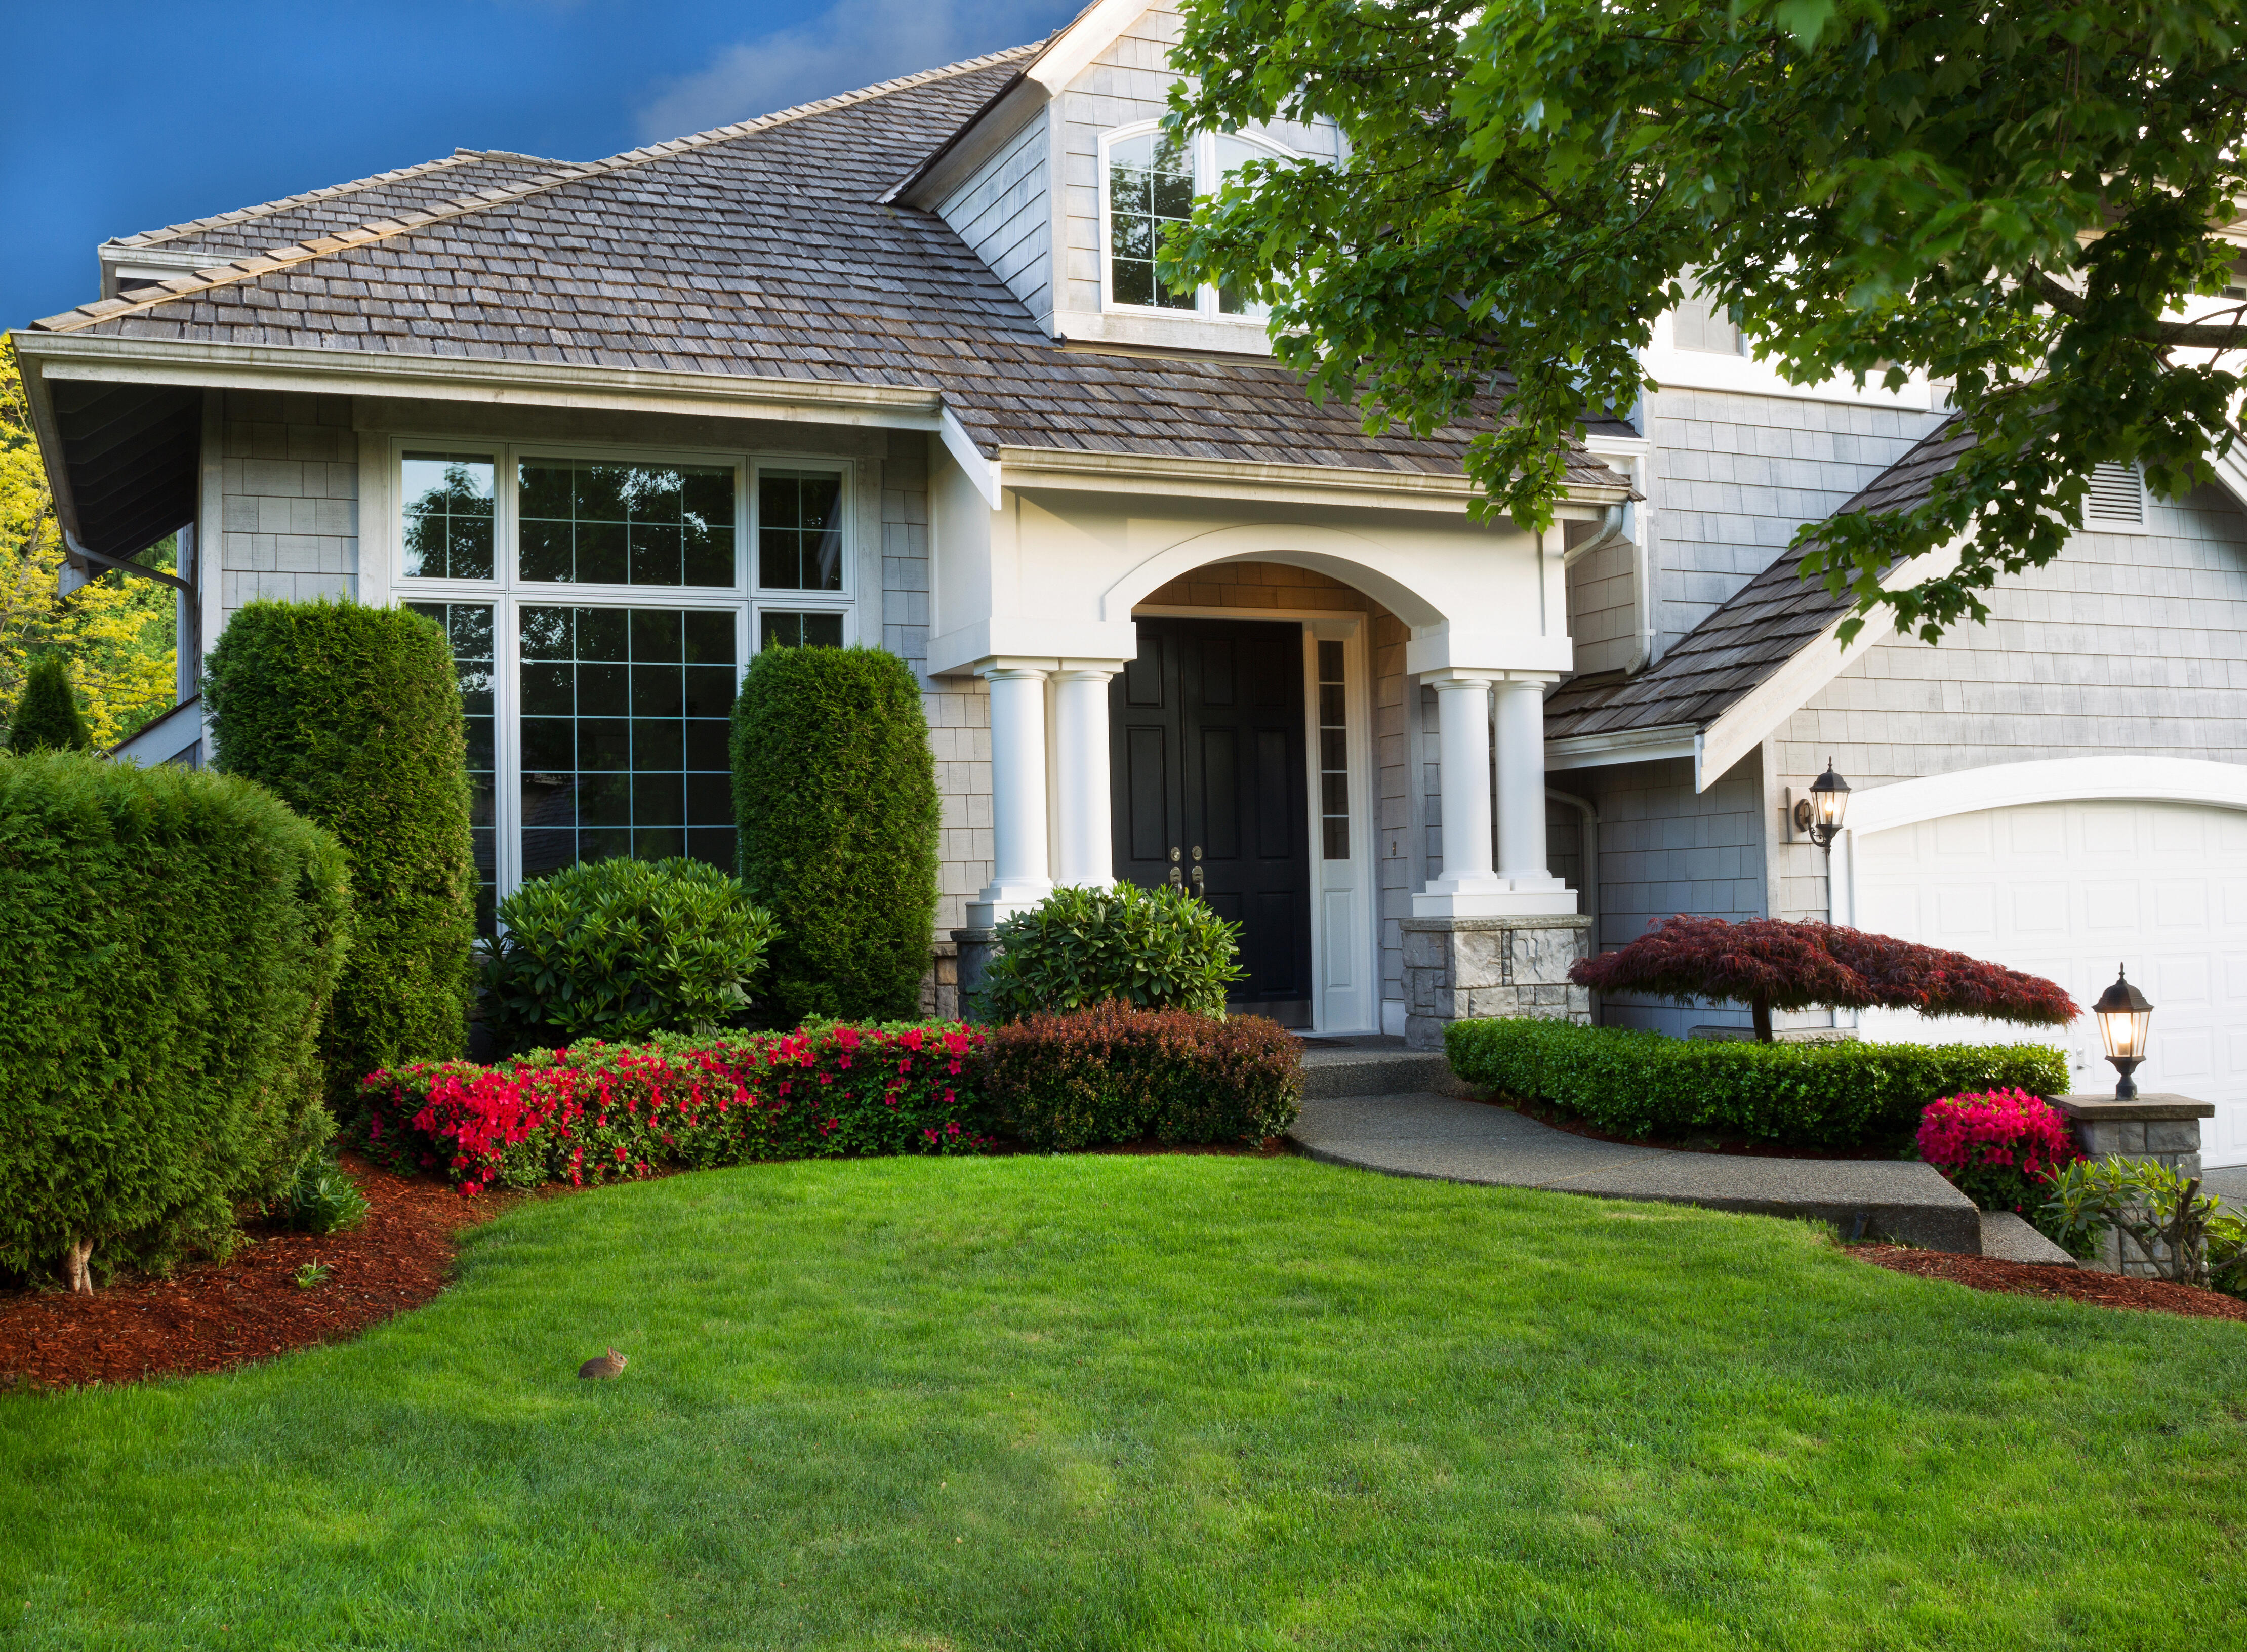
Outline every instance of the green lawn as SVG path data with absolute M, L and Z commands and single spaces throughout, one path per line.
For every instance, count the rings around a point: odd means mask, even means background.
M 0 1644 L 26 1647 L 1513 1647 L 2175 1648 L 2234 1644 L 2247 1614 L 2247 1328 L 1971 1294 L 1853 1263 L 1804 1226 L 1753 1219 L 1384 1178 L 1291 1160 L 1103 1157 L 799 1164 L 693 1175 L 529 1205 L 468 1239 L 461 1280 L 442 1300 L 363 1339 L 229 1375 L 128 1389 L 0 1399 Z M 576 1364 L 611 1341 L 632 1357 L 621 1382 L 580 1383 Z

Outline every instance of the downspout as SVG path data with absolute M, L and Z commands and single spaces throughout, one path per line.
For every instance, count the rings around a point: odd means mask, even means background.
M 1592 920 L 1590 952 L 1596 956 L 1599 941 L 1599 816 L 1595 806 L 1588 800 L 1567 791 L 1548 786 L 1546 794 L 1548 801 L 1559 802 L 1577 810 L 1581 817 L 1581 836 L 1582 863 L 1582 888 L 1579 892 L 1584 914 Z M 1593 1001 L 1593 1024 L 1602 1024 L 1604 1007 L 1595 993 Z

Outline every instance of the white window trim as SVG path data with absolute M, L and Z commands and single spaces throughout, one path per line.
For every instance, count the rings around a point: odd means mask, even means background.
M 1103 315 L 1204 322 L 1253 329 L 1260 336 L 1266 331 L 1264 317 L 1227 315 L 1218 310 L 1218 289 L 1206 283 L 1198 288 L 1192 311 L 1127 304 L 1115 299 L 1113 287 L 1110 155 L 1113 145 L 1160 130 L 1159 119 L 1125 125 L 1100 134 L 1097 155 L 1098 191 L 1097 255 Z M 1215 192 L 1214 186 L 1204 188 L 1204 180 L 1218 180 L 1215 133 L 1203 131 L 1192 139 L 1197 201 Z M 1227 135 L 1262 151 L 1275 160 L 1303 160 L 1295 151 L 1265 136 L 1231 133 Z
M 476 604 L 494 608 L 494 818 L 496 896 L 503 900 L 522 884 L 519 611 L 523 605 L 729 611 L 734 615 L 737 685 L 755 650 L 757 614 L 764 609 L 843 613 L 845 645 L 858 641 L 861 512 L 858 500 L 859 461 L 847 455 L 823 453 L 779 454 L 639 444 L 499 440 L 454 433 L 387 433 L 381 436 L 379 497 L 363 498 L 360 600 L 382 606 L 424 603 Z M 735 577 L 731 587 L 524 581 L 516 577 L 519 468 L 524 456 L 733 467 L 736 477 Z M 434 579 L 402 574 L 405 452 L 427 449 L 490 455 L 494 463 L 495 577 L 489 580 Z M 840 591 L 801 592 L 761 588 L 755 584 L 758 471 L 765 468 L 834 470 L 840 478 L 844 584 Z
M 1650 344 L 1642 353 L 1642 367 L 1663 389 L 1709 389 L 1781 398 L 1924 412 L 1933 407 L 1932 390 L 1923 373 L 1914 372 L 1902 390 L 1890 391 L 1870 374 L 1861 389 L 1847 374 L 1813 385 L 1797 385 L 1782 378 L 1775 363 L 1760 360 L 1747 353 L 1738 355 L 1678 348 L 1675 343 L 1674 312 L 1666 312 L 1656 321 Z

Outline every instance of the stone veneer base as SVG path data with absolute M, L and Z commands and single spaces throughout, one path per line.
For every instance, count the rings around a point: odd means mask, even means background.
M 1440 1049 L 1445 1025 L 1456 1021 L 1496 1016 L 1533 1017 L 1590 1024 L 1590 992 L 1568 981 L 1568 968 L 1588 954 L 1592 919 L 1586 916 L 1554 914 L 1477 918 L 1415 918 L 1401 920 L 1406 1009 L 1405 1042 L 1412 1049 Z

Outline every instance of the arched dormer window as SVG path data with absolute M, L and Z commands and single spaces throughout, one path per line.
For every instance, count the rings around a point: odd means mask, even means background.
M 1151 122 L 1107 133 L 1102 140 L 1102 202 L 1105 252 L 1103 292 L 1107 307 L 1261 322 L 1267 311 L 1228 289 L 1204 286 L 1189 294 L 1173 291 L 1157 278 L 1155 258 L 1167 225 L 1190 218 L 1195 198 L 1213 193 L 1248 160 L 1295 158 L 1275 144 L 1233 134 L 1201 133 L 1182 143 Z

